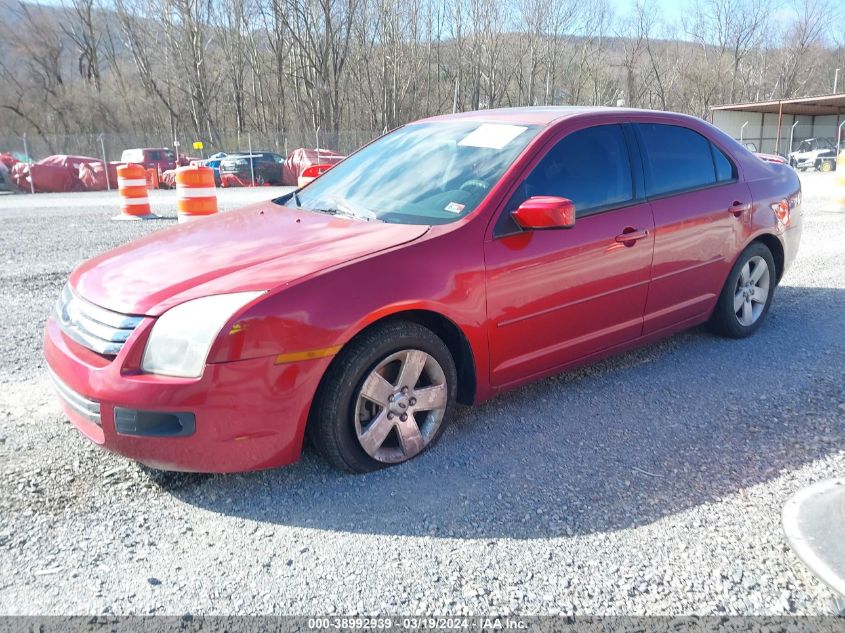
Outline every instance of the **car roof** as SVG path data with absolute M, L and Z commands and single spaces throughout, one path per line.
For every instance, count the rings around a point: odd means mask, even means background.
M 427 118 L 422 121 L 473 120 L 528 125 L 537 125 L 546 126 L 566 119 L 588 115 L 641 115 L 646 114 L 657 115 L 683 120 L 696 119 L 687 115 L 671 112 L 626 108 L 595 106 L 528 106 L 522 107 L 502 108 L 447 114 Z

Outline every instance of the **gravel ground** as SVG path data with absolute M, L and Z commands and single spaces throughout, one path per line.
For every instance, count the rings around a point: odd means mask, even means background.
M 799 258 L 779 289 L 766 326 L 748 341 L 726 341 L 698 329 L 601 363 L 514 391 L 474 409 L 463 408 L 436 448 L 405 466 L 363 476 L 340 474 L 307 449 L 301 462 L 285 469 L 244 475 L 178 477 L 162 488 L 126 459 L 99 451 L 65 422 L 49 385 L 39 347 L 43 322 L 70 270 L 79 261 L 173 221 L 107 222 L 117 207 L 116 194 L 0 196 L 0 241 L 5 264 L 0 272 L 0 302 L 5 330 L 0 342 L 0 576 L 0 614 L 464 614 L 830 614 L 832 595 L 811 576 L 784 543 L 779 520 L 782 504 L 801 486 L 845 472 L 845 336 L 845 215 L 830 202 L 833 174 L 806 174 L 804 180 L 805 230 Z M 269 189 L 221 191 L 223 209 L 274 195 Z M 155 192 L 153 210 L 173 216 L 173 192 Z

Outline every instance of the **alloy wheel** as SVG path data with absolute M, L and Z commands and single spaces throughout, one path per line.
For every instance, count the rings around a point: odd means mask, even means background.
M 769 268 L 764 258 L 759 256 L 753 256 L 743 266 L 740 271 L 735 290 L 733 307 L 737 319 L 742 326 L 748 327 L 754 324 L 764 312 L 770 291 L 770 273 Z
M 371 458 L 383 463 L 396 463 L 408 460 L 424 450 L 435 438 L 443 420 L 448 402 L 448 386 L 443 368 L 433 356 L 420 350 L 408 349 L 391 354 L 379 362 L 365 378 L 357 394 L 354 416 L 355 432 L 360 445 Z

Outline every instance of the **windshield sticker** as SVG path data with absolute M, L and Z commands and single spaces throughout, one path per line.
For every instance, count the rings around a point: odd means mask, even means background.
M 461 213 L 464 209 L 466 205 L 454 202 L 450 202 L 450 203 L 446 205 L 445 210 L 452 213 Z
M 503 124 L 482 124 L 472 132 L 462 139 L 458 144 L 462 146 L 496 149 L 501 149 L 522 133 L 526 131 L 528 127 Z

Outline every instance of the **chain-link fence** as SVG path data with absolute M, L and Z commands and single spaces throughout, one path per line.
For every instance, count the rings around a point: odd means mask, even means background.
M 23 160 L 28 156 L 34 161 L 53 155 L 62 154 L 85 156 L 119 162 L 124 150 L 135 148 L 178 148 L 178 153 L 193 157 L 204 157 L 221 151 L 229 153 L 268 151 L 286 156 L 296 148 L 307 147 L 333 150 L 342 154 L 348 154 L 379 135 L 383 131 L 365 130 L 345 130 L 331 133 L 294 131 L 273 133 L 247 132 L 229 135 L 211 142 L 206 139 L 186 137 L 173 139 L 166 133 L 159 132 L 114 134 L 38 135 L 0 135 L 0 153 L 10 153 Z M 201 141 L 205 145 L 201 151 L 193 149 L 194 141 Z

